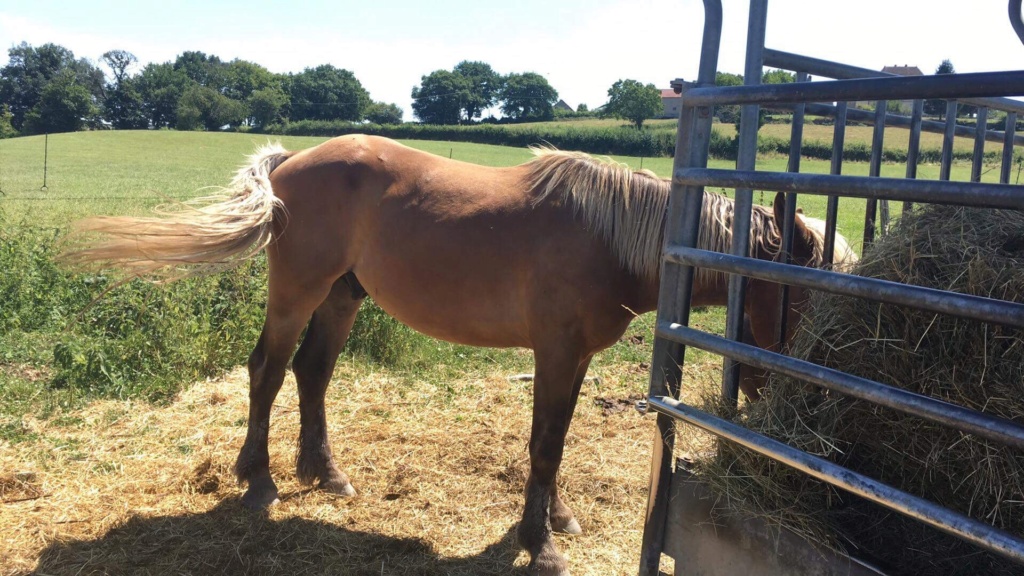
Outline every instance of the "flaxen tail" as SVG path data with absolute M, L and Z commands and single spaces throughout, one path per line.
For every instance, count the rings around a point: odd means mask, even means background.
M 73 247 L 62 254 L 59 259 L 72 267 L 89 269 L 118 268 L 126 270 L 130 277 L 147 277 L 171 281 L 186 276 L 215 273 L 231 268 L 256 255 L 273 240 L 272 227 L 273 218 L 284 216 L 284 206 L 274 195 L 269 178 L 271 172 L 289 157 L 289 153 L 276 144 L 267 144 L 251 156 L 248 164 L 239 170 L 229 186 L 218 194 L 184 203 L 169 211 L 158 209 L 159 217 L 96 217 L 83 220 L 76 225 L 71 238 Z

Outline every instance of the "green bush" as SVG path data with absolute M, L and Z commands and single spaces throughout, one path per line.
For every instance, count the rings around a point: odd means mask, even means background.
M 114 277 L 92 274 L 72 274 L 54 263 L 62 235 L 61 230 L 9 226 L 0 229 L 0 303 L 0 360 L 26 362 L 20 342 L 42 343 L 52 349 L 52 361 L 34 353 L 54 370 L 50 386 L 71 389 L 86 396 L 139 397 L 154 400 L 171 396 L 184 384 L 244 363 L 262 329 L 266 300 L 266 261 L 261 256 L 226 274 L 182 280 L 161 286 L 138 280 L 116 285 Z M 426 338 L 397 323 L 369 301 L 359 316 L 347 350 L 387 365 L 406 365 Z

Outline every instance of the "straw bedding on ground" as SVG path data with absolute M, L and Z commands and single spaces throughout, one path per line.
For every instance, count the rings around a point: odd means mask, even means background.
M 329 423 L 336 456 L 360 493 L 349 501 L 300 486 L 294 476 L 294 445 L 298 430 L 297 395 L 290 375 L 274 407 L 271 435 L 271 467 L 282 493 L 282 502 L 263 515 L 244 512 L 230 467 L 246 432 L 247 377 L 241 368 L 215 380 L 194 384 L 167 406 L 115 401 L 95 402 L 84 410 L 23 422 L 30 439 L 16 444 L 0 442 L 0 559 L 0 574 L 128 574 L 193 573 L 407 575 L 521 573 L 528 558 L 515 545 L 514 529 L 519 517 L 526 474 L 532 383 L 508 381 L 505 374 L 481 375 L 440 386 L 349 362 L 340 367 L 328 395 Z M 637 365 L 599 366 L 600 382 L 585 385 L 568 440 L 560 485 L 586 532 L 582 535 L 556 537 L 577 575 L 634 574 L 638 561 L 654 428 L 653 416 L 641 417 L 633 410 L 608 409 L 646 387 L 646 368 Z
M 971 435 L 954 432 L 916 418 L 784 378 L 774 378 L 763 402 L 749 405 L 736 418 L 749 427 L 1016 534 L 1024 536 L 1024 454 Z M 817 294 L 792 349 L 794 356 L 1024 424 L 1024 331 L 833 295 Z M 737 448 L 723 445 L 714 457 L 703 460 L 705 478 L 715 485 L 729 509 L 763 518 L 814 539 L 872 559 L 894 574 L 1019 574 L 1021 568 L 949 537 Z M 931 206 L 904 217 L 896 229 L 869 249 L 856 272 L 862 275 L 1024 303 L 1024 216 L 1021 212 Z

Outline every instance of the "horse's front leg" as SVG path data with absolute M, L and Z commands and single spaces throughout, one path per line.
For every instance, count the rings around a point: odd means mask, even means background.
M 347 274 L 335 283 L 329 296 L 314 313 L 302 343 L 294 359 L 293 368 L 298 385 L 300 414 L 300 430 L 299 447 L 296 460 L 297 476 L 300 482 L 308 484 L 316 480 L 319 488 L 345 496 L 352 496 L 356 493 L 348 478 L 336 465 L 330 446 L 327 430 L 324 399 L 337 359 L 347 340 L 365 294 L 353 275 Z
M 557 482 L 552 482 L 551 489 L 551 502 L 549 508 L 549 517 L 552 530 L 569 534 L 577 535 L 582 533 L 582 528 L 569 507 L 559 497 Z M 592 356 L 586 358 L 580 365 L 577 371 L 570 400 L 571 404 L 568 410 L 568 415 L 565 426 L 567 432 L 574 413 L 580 391 L 592 358 Z
M 567 563 L 552 540 L 552 523 L 566 525 L 558 527 L 563 529 L 573 522 L 571 511 L 558 499 L 555 487 L 555 481 L 562 457 L 565 437 L 578 391 L 577 376 L 586 370 L 587 362 L 584 355 L 566 351 L 563 347 L 535 349 L 536 359 L 533 418 L 529 447 L 531 468 L 525 491 L 526 498 L 523 515 L 517 534 L 520 545 L 528 551 L 531 557 L 529 568 L 532 573 L 547 576 L 564 576 L 568 574 Z

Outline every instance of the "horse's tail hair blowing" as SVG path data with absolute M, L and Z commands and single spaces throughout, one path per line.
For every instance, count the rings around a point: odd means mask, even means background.
M 217 194 L 180 204 L 172 210 L 157 209 L 158 217 L 92 217 L 77 223 L 71 237 L 74 243 L 59 258 L 65 263 L 76 268 L 92 268 L 117 267 L 128 271 L 130 277 L 150 277 L 167 281 L 189 276 L 217 273 L 234 267 L 263 250 L 273 239 L 273 219 L 285 216 L 284 206 L 274 193 L 268 176 L 291 155 L 278 144 L 267 144 L 257 150 L 237 173 L 229 185 Z M 89 236 L 87 240 L 74 241 Z

